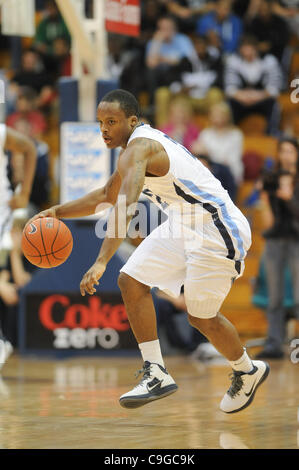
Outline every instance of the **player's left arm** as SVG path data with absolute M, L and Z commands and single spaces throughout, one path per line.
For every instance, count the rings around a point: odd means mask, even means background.
M 92 295 L 96 290 L 94 286 L 102 276 L 108 263 L 126 237 L 127 230 L 130 222 L 136 211 L 136 205 L 143 187 L 149 151 L 147 143 L 148 139 L 136 139 L 130 143 L 119 159 L 118 164 L 118 171 L 121 177 L 121 185 L 117 202 L 108 219 L 106 235 L 95 263 L 87 272 L 84 276 L 80 284 L 80 290 L 83 297 L 86 292 Z
M 32 140 L 26 136 L 8 127 L 7 126 L 6 140 L 3 148 L 6 150 L 24 155 L 24 172 L 23 179 L 21 183 L 20 191 L 13 196 L 9 203 L 11 208 L 15 209 L 27 206 L 31 191 L 35 172 L 37 155 L 36 148 Z

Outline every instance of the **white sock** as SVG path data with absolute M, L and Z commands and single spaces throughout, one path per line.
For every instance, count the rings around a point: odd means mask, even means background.
M 144 362 L 148 361 L 152 363 L 156 363 L 161 365 L 165 368 L 164 363 L 161 352 L 159 339 L 155 340 L 142 343 L 139 344 L 139 348 Z
M 237 360 L 233 361 L 229 361 L 230 364 L 233 369 L 237 371 L 241 371 L 246 373 L 251 372 L 252 368 L 253 370 L 253 365 L 251 360 L 247 354 L 246 350 L 244 347 L 244 352 L 242 356 Z

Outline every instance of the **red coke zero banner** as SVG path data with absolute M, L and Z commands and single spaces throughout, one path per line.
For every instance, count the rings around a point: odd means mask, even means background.
M 121 297 L 118 293 L 99 293 L 95 295 L 83 297 L 79 294 L 70 293 L 66 294 L 54 293 L 48 294 L 37 293 L 26 295 L 21 345 L 23 350 L 85 350 L 89 351 L 96 350 L 135 349 L 137 344 L 132 333 Z

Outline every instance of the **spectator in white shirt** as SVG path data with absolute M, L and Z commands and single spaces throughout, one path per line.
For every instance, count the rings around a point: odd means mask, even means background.
M 279 123 L 279 109 L 277 98 L 282 86 L 282 72 L 278 60 L 272 54 L 267 54 L 263 57 L 260 57 L 258 49 L 258 42 L 256 38 L 252 36 L 244 36 L 239 49 L 239 53 L 232 55 L 227 59 L 224 74 L 224 83 L 225 93 L 229 100 L 232 110 L 234 122 L 237 124 L 244 118 L 251 114 L 262 114 L 267 119 L 268 125 L 268 132 L 274 134 L 277 132 Z
M 193 143 L 192 149 L 193 153 L 198 154 L 206 153 L 214 163 L 218 163 L 228 166 L 234 178 L 236 185 L 239 186 L 243 178 L 243 164 L 242 160 L 243 146 L 243 135 L 240 130 L 233 126 L 231 113 L 229 105 L 225 102 L 221 102 L 213 105 L 210 111 L 210 126 L 201 131 L 198 140 Z

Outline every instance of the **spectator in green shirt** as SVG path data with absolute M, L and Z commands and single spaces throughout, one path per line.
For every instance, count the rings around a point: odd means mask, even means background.
M 36 35 L 34 39 L 34 47 L 41 53 L 42 53 L 45 59 L 45 65 L 48 70 L 48 65 L 47 61 L 51 58 L 55 58 L 55 54 L 54 43 L 57 38 L 64 38 L 70 43 L 70 34 L 56 4 L 53 0 L 47 0 L 45 9 L 46 11 L 46 15 L 44 19 L 40 22 L 37 28 Z

